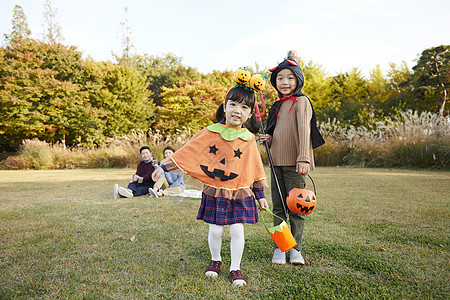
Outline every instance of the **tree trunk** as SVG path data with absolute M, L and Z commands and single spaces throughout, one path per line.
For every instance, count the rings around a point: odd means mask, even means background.
M 447 92 L 446 87 L 442 81 L 441 78 L 441 73 L 437 62 L 436 60 L 434 65 L 436 73 L 439 83 L 439 87 L 442 89 L 443 93 L 442 101 L 440 105 L 439 106 L 438 111 L 439 119 L 442 119 L 443 117 L 446 101 L 447 96 Z
M 443 117 L 446 101 L 447 95 L 447 91 L 444 86 L 443 91 L 443 96 L 441 104 L 439 106 L 439 118 L 442 119 Z

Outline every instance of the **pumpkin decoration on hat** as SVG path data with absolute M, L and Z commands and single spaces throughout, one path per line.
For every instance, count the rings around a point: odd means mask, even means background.
M 262 91 L 264 89 L 265 85 L 265 81 L 263 77 L 260 74 L 256 74 L 252 76 L 249 83 L 251 88 L 258 92 Z
M 251 72 L 245 69 L 238 69 L 234 74 L 234 80 L 239 84 L 245 85 L 246 84 L 250 81 L 251 77 Z
M 287 205 L 290 210 L 295 213 L 306 215 L 310 214 L 315 208 L 317 204 L 317 198 L 314 192 L 304 189 L 294 188 L 290 190 L 287 199 Z

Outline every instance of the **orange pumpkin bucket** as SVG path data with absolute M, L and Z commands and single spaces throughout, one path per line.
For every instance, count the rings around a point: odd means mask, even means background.
M 310 214 L 314 210 L 317 205 L 317 201 L 316 190 L 314 182 L 311 176 L 309 175 L 307 176 L 310 178 L 314 188 L 314 192 L 309 190 L 304 189 L 294 188 L 290 190 L 286 200 L 289 210 L 295 213 L 306 215 Z
M 273 240 L 276 244 L 282 253 L 292 248 L 297 245 L 297 244 L 287 224 L 283 219 L 278 216 L 274 214 L 267 208 L 266 210 L 276 217 L 281 219 L 282 223 L 277 226 L 271 227 L 269 228 L 267 227 L 261 213 L 261 219 L 262 217 L 263 224 Z

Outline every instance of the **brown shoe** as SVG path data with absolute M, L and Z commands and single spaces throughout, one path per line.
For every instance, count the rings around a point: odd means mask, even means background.
M 246 280 L 244 276 L 242 274 L 240 270 L 234 270 L 230 272 L 230 279 L 233 284 L 233 285 L 238 286 L 242 286 L 246 285 Z
M 211 260 L 206 270 L 205 271 L 205 275 L 213 278 L 218 277 L 219 272 L 220 274 L 221 261 L 217 261 Z

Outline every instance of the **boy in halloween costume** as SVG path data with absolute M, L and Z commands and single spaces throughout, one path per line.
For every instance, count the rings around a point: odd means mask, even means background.
M 268 208 L 262 187 L 266 184 L 266 177 L 254 135 L 242 125 L 252 116 L 255 104 L 254 91 L 239 84 L 228 92 L 224 104 L 219 107 L 215 116 L 226 115 L 220 122 L 209 126 L 199 132 L 179 150 L 161 162 L 161 167 L 156 170 L 153 175 L 155 179 L 164 171 L 181 169 L 204 184 L 201 203 L 198 213 L 197 218 L 209 224 L 208 242 L 211 254 L 211 260 L 204 274 L 211 277 L 218 277 L 222 260 L 220 254 L 224 225 L 229 225 L 231 240 L 230 246 L 231 252 L 230 279 L 234 285 L 245 285 L 246 281 L 239 269 L 244 247 L 244 223 L 254 224 L 259 221 L 254 195 L 258 201 L 260 208 Z
M 275 172 L 271 177 L 272 182 L 271 189 L 273 208 L 273 213 L 286 220 L 288 212 L 289 215 L 292 233 L 297 243 L 295 247 L 289 250 L 291 264 L 305 264 L 301 251 L 302 246 L 301 242 L 305 219 L 305 215 L 285 211 L 287 194 L 291 188 L 305 188 L 305 177 L 309 171 L 314 170 L 314 162 L 313 149 L 323 144 L 324 140 L 317 128 L 315 113 L 310 100 L 301 92 L 304 82 L 303 72 L 297 62 L 290 59 L 286 59 L 276 67 L 269 70 L 272 72 L 270 80 L 278 92 L 280 100 L 274 103 L 269 112 L 266 135 L 260 135 L 260 143 L 267 141 L 270 146 Z M 286 253 L 281 251 L 275 246 L 272 262 L 276 264 L 286 264 Z M 282 195 L 281 200 L 276 186 L 274 175 L 278 179 Z M 273 221 L 274 226 L 279 225 L 282 221 L 274 216 Z

